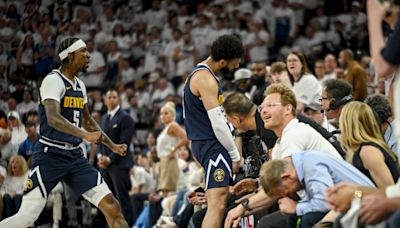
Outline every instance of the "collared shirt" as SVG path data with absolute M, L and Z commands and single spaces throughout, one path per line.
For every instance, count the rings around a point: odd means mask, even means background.
M 395 127 L 393 123 L 390 123 L 388 127 L 387 128 L 384 133 L 384 137 L 385 141 L 391 150 L 395 153 L 398 158 L 400 154 L 400 149 L 396 140 L 395 131 Z M 400 162 L 399 160 L 398 162 Z
M 108 116 L 109 114 L 110 120 L 113 118 L 120 108 L 120 105 L 117 106 L 117 107 L 107 113 Z
M 296 209 L 296 214 L 299 216 L 312 212 L 327 212 L 330 210 L 327 205 L 325 199 L 325 192 L 327 188 L 339 183 L 344 182 L 363 186 L 374 187 L 374 184 L 363 174 L 357 169 L 347 162 L 343 160 L 326 153 L 322 153 L 318 151 L 303 151 L 296 153 L 292 153 L 292 161 L 296 171 L 298 178 L 306 193 L 306 197 L 297 204 Z

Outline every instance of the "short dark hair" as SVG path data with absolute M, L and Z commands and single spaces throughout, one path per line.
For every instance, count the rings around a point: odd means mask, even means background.
M 331 79 L 324 82 L 324 86 L 325 90 L 327 93 L 328 98 L 334 98 L 335 100 L 339 100 L 346 96 L 351 95 L 352 93 L 352 86 L 346 81 L 342 79 Z
M 228 115 L 237 114 L 244 117 L 249 116 L 250 112 L 255 105 L 253 102 L 242 93 L 236 92 L 229 94 L 224 100 L 223 104 L 222 105 L 226 114 Z
M 352 50 L 350 49 L 345 49 L 341 51 L 343 53 L 352 59 L 354 59 L 354 54 Z
M 211 50 L 211 57 L 214 61 L 227 60 L 231 60 L 242 57 L 244 52 L 244 48 L 243 45 L 241 41 L 237 36 L 233 35 L 223 35 L 219 37 L 212 43 Z
M 378 120 L 379 123 L 386 123 L 391 116 L 392 116 L 390 105 L 387 98 L 384 95 L 380 94 L 373 94 L 375 95 L 368 96 L 365 101 L 366 105 L 367 103 L 375 113 L 379 119 Z

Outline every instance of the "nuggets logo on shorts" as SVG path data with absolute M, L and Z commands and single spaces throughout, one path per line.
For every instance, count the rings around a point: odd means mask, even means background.
M 224 100 L 224 98 L 222 94 L 221 94 L 219 95 L 218 96 L 218 102 L 221 106 Z
M 224 180 L 225 174 L 224 170 L 223 170 L 219 168 L 220 169 L 216 169 L 214 172 L 213 176 L 215 181 L 218 182 L 222 182 Z
M 27 179 L 25 183 L 25 187 L 24 185 L 25 190 L 28 190 L 32 188 L 33 187 L 33 183 L 31 179 Z

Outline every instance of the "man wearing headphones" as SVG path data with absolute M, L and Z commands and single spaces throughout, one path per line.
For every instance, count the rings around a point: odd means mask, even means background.
M 325 81 L 321 95 L 320 101 L 321 103 L 322 112 L 324 112 L 328 120 L 334 125 L 338 128 L 338 121 L 342 108 L 345 104 L 349 102 L 353 99 L 352 94 L 352 88 L 350 84 L 346 81 L 341 79 L 332 79 Z

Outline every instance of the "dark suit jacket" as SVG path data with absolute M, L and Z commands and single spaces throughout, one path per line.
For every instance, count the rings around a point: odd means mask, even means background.
M 107 114 L 102 116 L 100 124 L 101 128 L 115 144 L 128 144 L 128 149 L 126 154 L 127 155 L 123 157 L 113 152 L 106 146 L 100 143 L 97 148 L 97 154 L 105 155 L 109 157 L 111 161 L 109 168 L 112 166 L 117 166 L 120 168 L 131 168 L 133 165 L 133 160 L 132 155 L 129 151 L 129 146 L 131 141 L 134 134 L 134 123 L 131 117 L 124 111 L 120 108 L 116 113 L 111 120 L 107 121 Z

